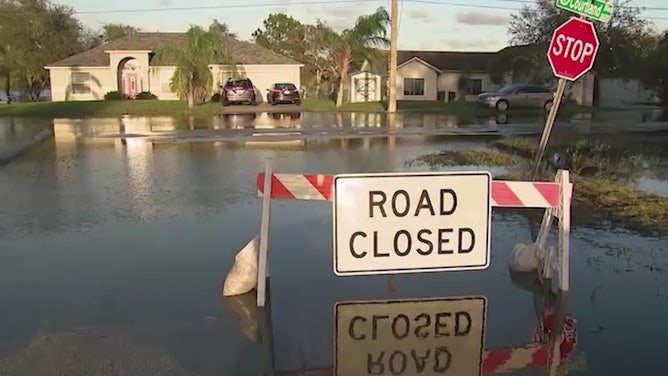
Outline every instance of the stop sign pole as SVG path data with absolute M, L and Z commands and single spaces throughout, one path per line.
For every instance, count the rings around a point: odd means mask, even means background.
M 555 29 L 547 53 L 548 60 L 555 76 L 559 78 L 553 101 L 541 137 L 540 144 L 535 156 L 532 180 L 536 177 L 557 113 L 563 97 L 567 81 L 576 81 L 590 70 L 593 66 L 596 54 L 600 44 L 593 24 L 582 17 L 572 17 Z

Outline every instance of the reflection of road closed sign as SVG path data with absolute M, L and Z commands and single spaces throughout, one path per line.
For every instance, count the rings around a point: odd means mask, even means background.
M 484 297 L 441 299 L 357 302 L 337 303 L 336 308 L 335 376 L 387 375 L 441 375 L 480 376 L 483 359 L 486 301 Z
M 491 213 L 490 192 L 492 178 L 489 172 L 436 172 L 430 173 L 357 174 L 336 175 L 334 179 L 333 220 L 334 244 L 334 270 L 337 275 L 381 274 L 453 270 L 476 270 L 488 268 L 489 260 Z

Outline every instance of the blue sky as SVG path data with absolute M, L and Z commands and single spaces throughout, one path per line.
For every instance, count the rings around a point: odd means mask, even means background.
M 389 6 L 389 0 L 360 0 L 356 2 L 336 0 L 325 1 L 313 0 L 141 0 L 116 0 L 112 2 L 99 0 L 56 0 L 56 2 L 71 6 L 79 12 L 78 17 L 89 27 L 98 28 L 105 23 L 118 22 L 137 26 L 146 31 L 184 31 L 192 24 L 206 26 L 215 18 L 225 23 L 243 39 L 249 39 L 251 32 L 260 26 L 270 12 L 284 12 L 306 23 L 321 19 L 338 30 L 350 26 L 358 15 L 371 12 L 379 6 Z M 407 0 L 400 0 L 400 16 L 399 49 L 408 49 L 478 51 L 493 51 L 504 47 L 508 41 L 506 30 L 509 15 L 529 0 Z M 658 29 L 668 29 L 668 0 L 634 0 L 637 6 L 664 8 L 660 10 L 649 10 L 643 13 L 643 17 L 664 18 L 653 20 Z M 195 7 L 210 7 L 225 6 L 219 9 L 183 9 Z M 132 10 L 150 9 L 144 12 L 112 12 L 119 10 Z M 476 4 L 470 7 L 463 4 Z M 168 8 L 181 8 L 174 11 Z

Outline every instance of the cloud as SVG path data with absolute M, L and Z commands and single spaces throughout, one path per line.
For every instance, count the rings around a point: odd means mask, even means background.
M 318 18 L 329 25 L 329 26 L 338 31 L 351 27 L 359 16 L 372 13 L 377 9 L 373 6 L 367 6 L 356 4 L 334 4 L 330 3 L 325 5 L 304 7 L 305 12 L 311 17 Z
M 461 24 L 474 25 L 505 25 L 510 21 L 511 17 L 509 13 L 473 11 L 468 12 L 458 12 L 455 16 L 456 21 Z
M 434 22 L 438 20 L 438 18 L 434 16 L 433 12 L 423 8 L 419 8 L 415 9 L 411 9 L 406 12 L 406 17 L 411 20 L 419 21 L 423 23 L 430 23 Z

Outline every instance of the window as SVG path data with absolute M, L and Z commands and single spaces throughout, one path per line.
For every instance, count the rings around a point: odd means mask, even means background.
M 504 94 L 510 94 L 517 89 L 517 86 L 515 85 L 509 85 L 500 89 L 498 92 Z
M 550 93 L 552 92 L 548 89 L 544 87 L 538 86 L 532 86 L 534 87 L 529 87 L 524 90 L 525 93 Z
M 421 78 L 404 78 L 404 96 L 424 96 L 425 79 Z
M 90 94 L 91 92 L 90 83 L 91 77 L 90 73 L 86 72 L 71 72 L 71 90 L 72 94 Z
M 278 83 L 274 85 L 276 90 L 292 90 L 296 91 L 297 89 L 295 86 L 295 85 L 288 83 Z
M 483 83 L 482 79 L 472 79 L 471 82 L 471 89 L 472 93 L 470 94 L 477 95 L 483 92 L 482 88 L 483 84 Z

